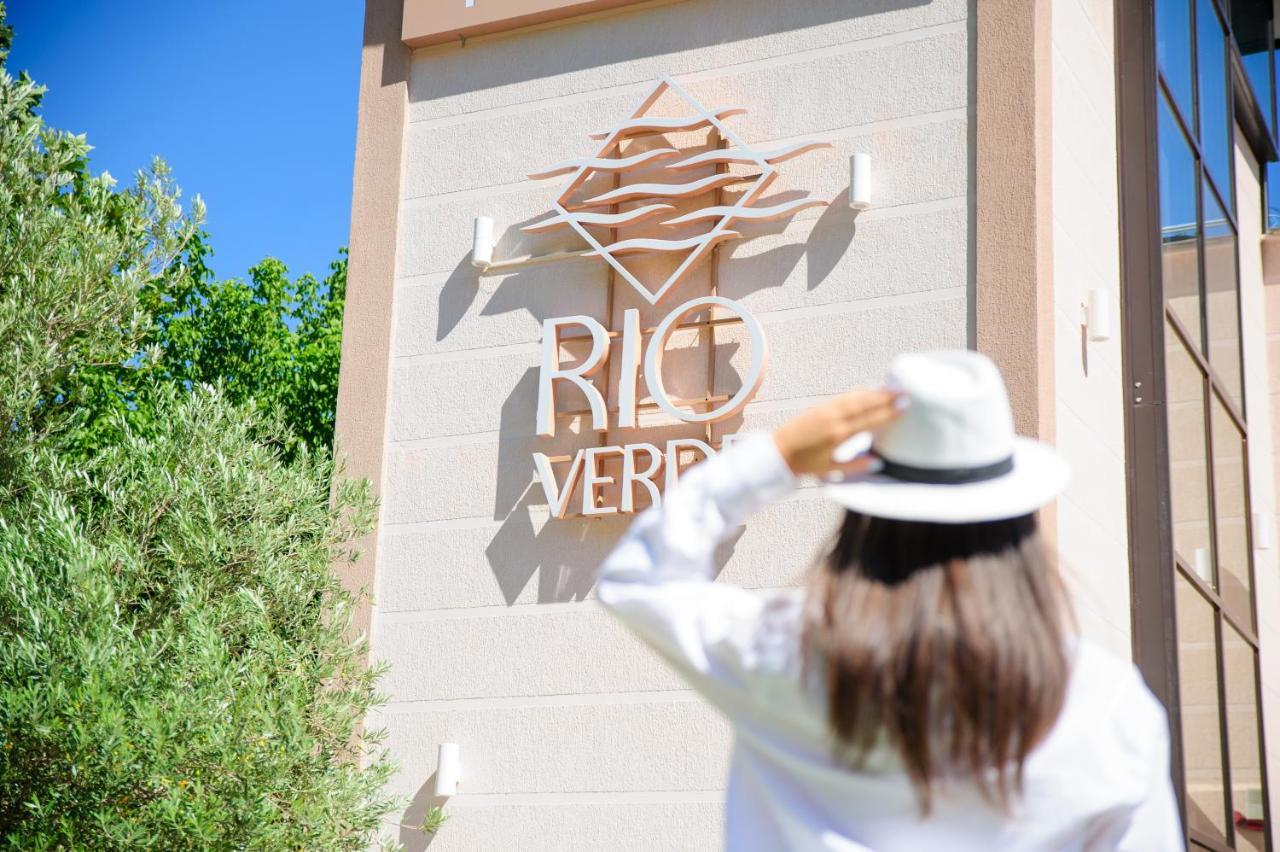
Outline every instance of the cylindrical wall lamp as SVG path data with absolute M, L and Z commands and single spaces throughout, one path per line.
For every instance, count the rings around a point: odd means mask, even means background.
M 1089 341 L 1104 341 L 1110 339 L 1112 335 L 1111 304 L 1111 293 L 1105 288 L 1095 288 L 1090 290 L 1088 295 L 1086 324 Z
M 435 797 L 448 797 L 456 795 L 460 776 L 460 751 L 458 743 L 441 743 L 438 748 L 438 756 L 435 780 Z
M 1196 548 L 1194 551 L 1194 563 L 1193 568 L 1197 576 L 1205 583 L 1211 585 L 1213 582 L 1213 571 L 1211 563 L 1209 548 Z
M 485 216 L 479 216 L 474 221 L 473 245 L 471 261 L 473 266 L 482 270 L 491 265 L 493 259 L 494 243 L 494 222 L 492 218 Z
M 1254 511 L 1252 532 L 1254 548 L 1260 550 L 1270 550 L 1273 545 L 1273 532 L 1272 517 L 1267 513 Z
M 872 200 L 871 155 L 866 153 L 856 153 L 851 156 L 850 167 L 849 205 L 852 209 L 861 211 L 870 208 Z

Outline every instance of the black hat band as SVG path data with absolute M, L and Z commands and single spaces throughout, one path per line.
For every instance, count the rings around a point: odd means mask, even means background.
M 877 474 L 904 481 L 926 484 L 952 485 L 965 484 L 995 479 L 1012 471 L 1014 464 L 1012 455 L 989 465 L 960 468 L 926 468 L 896 462 L 878 455 L 884 464 Z

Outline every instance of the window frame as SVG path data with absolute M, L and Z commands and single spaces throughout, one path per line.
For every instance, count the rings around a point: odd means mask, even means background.
M 1236 842 L 1235 795 L 1232 786 L 1223 630 L 1233 629 L 1251 649 L 1258 751 L 1268 852 L 1273 848 L 1264 732 L 1248 453 L 1247 402 L 1244 389 L 1243 329 L 1240 300 L 1239 226 L 1236 211 L 1235 145 L 1238 130 L 1262 162 L 1275 159 L 1274 137 L 1265 133 L 1263 146 L 1256 137 L 1258 110 L 1231 28 L 1231 18 L 1218 0 L 1208 0 L 1225 32 L 1230 186 L 1225 194 L 1204 165 L 1200 136 L 1192 129 L 1200 119 L 1198 2 L 1188 0 L 1193 90 L 1192 119 L 1189 123 L 1157 63 L 1155 1 L 1116 4 L 1117 127 L 1122 295 L 1125 324 L 1122 344 L 1125 396 L 1125 429 L 1134 660 L 1170 715 L 1172 775 L 1183 823 L 1186 828 L 1186 782 L 1178 670 L 1178 648 L 1175 595 L 1180 577 L 1213 609 L 1219 729 L 1227 844 L 1187 828 L 1188 842 L 1211 850 L 1232 849 Z M 1216 478 L 1213 465 L 1213 403 L 1218 402 L 1240 434 L 1251 625 L 1245 625 L 1226 607 L 1217 587 L 1204 581 L 1174 552 L 1165 366 L 1166 322 L 1200 371 L 1204 403 L 1209 528 L 1214 556 L 1214 581 L 1220 586 Z M 1196 161 L 1196 214 L 1202 350 L 1164 300 L 1157 115 L 1162 97 Z M 1235 404 L 1208 356 L 1208 304 L 1205 271 L 1205 186 L 1213 193 L 1235 238 L 1237 347 L 1241 374 L 1240 405 Z M 1274 113 L 1275 60 L 1271 62 Z

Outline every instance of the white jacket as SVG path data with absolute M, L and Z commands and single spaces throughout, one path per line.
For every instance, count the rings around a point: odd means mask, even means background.
M 1133 666 L 1080 639 L 1072 642 L 1073 671 L 1063 710 L 1049 736 L 1026 760 L 1023 792 L 1011 817 L 989 806 L 969 783 L 956 780 L 937 798 L 930 818 L 921 818 L 912 787 L 889 750 L 873 754 L 864 769 L 856 772 L 834 758 L 822 695 L 802 685 L 799 645 L 803 591 L 755 593 L 713 580 L 713 551 L 751 512 L 791 491 L 795 481 L 769 435 L 756 433 L 683 475 L 661 505 L 641 515 L 601 568 L 598 590 L 600 600 L 730 719 L 736 734 L 726 800 L 726 848 L 733 850 L 857 850 L 920 852 L 932 850 L 1183 850 L 1185 846 L 1169 775 L 1169 741 L 1166 715 Z

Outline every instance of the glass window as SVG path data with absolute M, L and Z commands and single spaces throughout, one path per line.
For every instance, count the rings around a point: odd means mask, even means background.
M 1228 81 L 1225 33 L 1213 0 L 1198 0 L 1196 7 L 1197 61 L 1198 75 L 1199 131 L 1204 164 L 1216 186 L 1228 191 L 1223 193 L 1228 199 L 1231 179 L 1230 164 L 1231 143 Z
M 1179 575 L 1176 579 L 1176 614 L 1183 759 L 1186 785 L 1187 828 L 1225 842 L 1227 834 L 1226 801 L 1221 743 L 1215 614 L 1213 606 L 1185 579 Z
M 1228 70 L 1228 33 L 1219 14 L 1219 0 L 1156 0 L 1157 53 L 1162 84 L 1156 91 L 1166 420 L 1169 475 L 1167 483 L 1171 522 L 1177 647 L 1176 694 L 1166 698 L 1178 703 L 1188 836 L 1192 847 L 1262 849 L 1265 795 L 1260 751 L 1256 624 L 1253 611 L 1247 463 L 1247 433 L 1244 421 L 1238 255 L 1241 240 L 1235 216 L 1233 90 L 1236 80 Z M 1271 11 L 1246 0 L 1232 0 L 1232 15 L 1253 15 L 1240 29 L 1247 34 L 1246 69 L 1269 128 L 1276 126 Z
M 1213 550 L 1210 522 L 1209 479 L 1207 459 L 1205 382 L 1201 370 L 1172 326 L 1166 323 L 1166 388 L 1170 474 L 1171 508 L 1175 553 L 1206 585 L 1215 586 Z
M 1156 0 L 1157 57 L 1160 69 L 1184 117 L 1194 126 L 1192 83 L 1193 79 L 1191 29 L 1191 8 L 1189 0 Z
M 1204 196 L 1204 292 L 1207 338 L 1206 353 L 1217 377 L 1223 384 L 1228 396 L 1239 410 L 1243 408 L 1240 348 L 1240 322 L 1237 271 L 1237 245 L 1234 229 L 1206 184 Z
M 1251 645 L 1228 624 L 1223 626 L 1223 665 L 1231 797 L 1237 849 L 1263 851 L 1266 847 L 1262 821 L 1264 817 L 1263 802 L 1262 763 L 1259 730 L 1256 653 Z
M 1266 183 L 1266 190 L 1264 194 L 1266 206 L 1265 216 L 1266 220 L 1266 229 L 1271 230 L 1280 228 L 1280 162 L 1268 162 L 1265 167 Z
M 1240 623 L 1253 628 L 1251 597 L 1250 556 L 1247 503 L 1246 454 L 1243 435 L 1218 398 L 1214 396 L 1211 403 L 1212 461 L 1214 488 L 1214 511 L 1218 561 L 1219 592 L 1224 606 Z
M 1195 158 L 1165 99 L 1161 96 L 1158 118 L 1160 198 L 1164 295 L 1166 305 L 1175 315 L 1196 346 L 1202 346 L 1201 323 L 1199 231 L 1196 194 L 1197 183 Z

